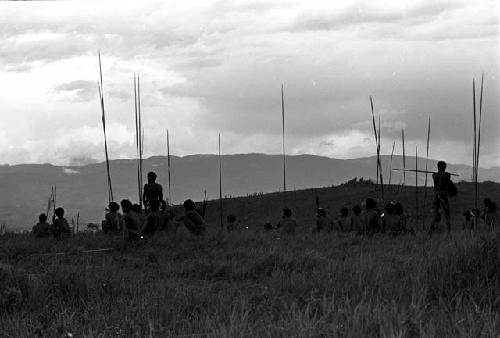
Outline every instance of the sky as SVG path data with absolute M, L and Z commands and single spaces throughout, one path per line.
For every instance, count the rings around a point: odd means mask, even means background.
M 499 4 L 493 0 L 461 1 L 422 0 L 410 1 L 272 1 L 205 0 L 201 1 L 88 1 L 0 2 L 0 164 L 49 163 L 60 165 L 79 165 L 104 160 L 104 142 L 97 84 L 99 76 L 98 49 L 101 53 L 109 158 L 134 158 L 136 153 L 133 80 L 134 72 L 140 72 L 145 156 L 166 155 L 166 130 L 170 135 L 171 153 L 177 155 L 216 153 L 219 132 L 224 154 L 253 152 L 275 154 L 282 152 L 280 86 L 284 83 L 286 144 L 287 154 L 314 154 L 338 158 L 354 158 L 374 155 L 376 151 L 369 97 L 373 97 L 376 120 L 381 119 L 381 153 L 390 154 L 395 141 L 394 154 L 402 154 L 401 129 L 405 130 L 406 154 L 425 156 L 428 117 L 431 121 L 430 158 L 468 164 L 472 162 L 473 119 L 472 80 L 479 81 L 484 71 L 480 163 L 482 167 L 500 166 L 499 117 Z

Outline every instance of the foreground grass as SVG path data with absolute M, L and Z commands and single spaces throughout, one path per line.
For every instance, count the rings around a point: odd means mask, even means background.
M 0 337 L 58 337 L 70 332 L 77 337 L 149 336 L 274 337 L 346 336 L 391 337 L 447 336 L 460 337 L 500 337 L 500 275 L 499 238 L 495 234 L 479 235 L 457 233 L 450 239 L 443 236 L 428 240 L 412 237 L 392 239 L 386 237 L 362 238 L 351 236 L 305 234 L 289 239 L 277 239 L 275 234 L 246 233 L 227 236 L 210 235 L 204 240 L 181 234 L 175 237 L 160 237 L 129 248 L 105 253 L 81 254 L 81 250 L 121 245 L 118 237 L 80 235 L 65 242 L 55 242 L 51 239 L 37 240 L 20 236 L 0 238 Z M 65 251 L 66 255 L 46 255 L 42 253 Z

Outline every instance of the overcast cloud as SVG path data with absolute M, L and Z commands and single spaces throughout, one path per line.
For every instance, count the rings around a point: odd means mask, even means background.
M 499 47 L 498 26 L 499 6 L 496 1 L 296 1 L 112 1 L 0 2 L 0 82 L 2 121 L 0 125 L 0 162 L 11 164 L 29 162 L 64 164 L 78 164 L 105 159 L 97 87 L 98 74 L 97 51 L 101 49 L 107 119 L 108 147 L 111 158 L 135 157 L 134 133 L 133 72 L 140 72 L 146 156 L 165 154 L 165 133 L 169 128 L 173 154 L 216 153 L 217 135 L 221 131 L 224 153 L 264 152 L 279 153 L 281 149 L 281 116 L 280 85 L 285 84 L 287 148 L 289 154 L 309 153 L 340 158 L 350 158 L 373 155 L 375 151 L 368 96 L 373 95 L 376 113 L 382 117 L 382 153 L 390 153 L 394 140 L 399 153 L 401 128 L 405 129 L 407 149 L 419 148 L 419 154 L 424 155 L 427 119 L 431 118 L 431 156 L 455 163 L 470 163 L 472 144 L 472 78 L 480 79 L 482 70 L 485 74 L 481 166 L 500 166 L 499 131 Z

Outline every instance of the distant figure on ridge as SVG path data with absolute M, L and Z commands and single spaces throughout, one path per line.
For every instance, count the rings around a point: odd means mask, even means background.
M 122 216 L 119 212 L 120 206 L 115 202 L 110 202 L 108 208 L 110 212 L 106 213 L 105 220 L 102 225 L 102 229 L 104 233 L 119 233 L 122 229 Z
M 267 231 L 273 230 L 273 226 L 272 225 L 269 218 L 266 218 L 266 220 L 264 224 L 264 230 Z
M 163 200 L 163 190 L 161 185 L 155 182 L 157 177 L 155 172 L 149 171 L 147 177 L 148 183 L 144 185 L 143 196 L 143 203 L 147 211 L 150 209 L 150 201 L 155 200 L 159 201 Z
M 68 222 L 67 221 L 64 217 L 64 212 L 65 212 L 63 208 L 60 207 L 55 209 L 55 214 L 53 222 L 53 234 L 54 238 L 58 239 L 62 239 L 70 236 L 71 234 Z
M 206 231 L 206 227 L 207 225 L 205 221 L 201 215 L 196 209 L 195 203 L 190 199 L 189 199 L 184 202 L 185 216 L 181 217 L 186 227 L 190 232 L 195 235 L 204 235 Z
M 47 221 L 47 216 L 43 213 L 39 215 L 39 222 L 32 228 L 32 232 L 36 238 L 40 238 L 49 237 L 51 234 L 51 226 Z
M 316 219 L 316 226 L 314 230 L 314 232 L 318 233 L 325 232 L 331 232 L 333 229 L 333 221 L 327 216 L 326 211 L 326 210 L 322 208 L 318 208 L 317 210 Z
M 432 174 L 434 184 L 433 219 L 430 226 L 429 232 L 429 236 L 432 236 L 433 232 L 440 229 L 436 229 L 436 224 L 440 221 L 441 217 L 440 213 L 440 209 L 442 209 L 445 216 L 447 230 L 448 236 L 451 232 L 450 209 L 448 197 L 451 192 L 451 195 L 456 194 L 456 190 L 454 189 L 454 185 L 451 181 L 451 175 L 445 171 L 446 169 L 446 162 L 442 161 L 437 162 L 438 172 Z
M 289 208 L 284 208 L 283 211 L 283 215 L 281 221 L 277 224 L 277 228 L 281 228 L 281 232 L 284 234 L 294 234 L 296 230 L 297 224 L 296 220 L 292 217 L 292 210 Z
M 227 216 L 227 231 L 229 232 L 238 231 L 242 230 L 240 221 L 238 220 L 234 214 L 231 214 Z

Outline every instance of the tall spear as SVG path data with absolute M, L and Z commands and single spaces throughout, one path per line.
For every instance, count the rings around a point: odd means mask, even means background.
M 105 150 L 106 166 L 107 171 L 108 189 L 108 202 L 112 202 L 114 198 L 113 197 L 112 185 L 111 181 L 109 161 L 107 145 L 106 127 L 105 120 L 105 108 L 104 104 L 103 81 L 102 70 L 100 52 L 98 50 L 99 69 L 100 73 L 100 80 L 98 83 L 98 88 L 101 108 L 102 114 L 102 120 L 104 139 Z
M 389 185 L 391 185 L 392 171 L 393 156 L 395 148 L 395 141 L 393 141 L 393 144 L 390 158 L 390 162 L 389 179 Z
M 169 201 L 170 205 L 173 205 L 171 193 L 171 167 L 170 150 L 169 135 L 169 131 L 167 128 L 167 157 L 168 175 L 168 185 Z
M 404 129 L 402 129 L 402 143 L 403 161 L 403 186 L 406 186 L 406 163 L 405 148 L 405 144 Z
M 418 149 L 416 145 L 415 152 L 415 192 L 416 212 L 416 223 L 418 227 L 419 214 L 418 195 Z
M 477 186 L 476 181 L 477 175 L 476 171 L 477 171 L 476 165 L 477 159 L 477 127 L 476 122 L 477 118 L 476 117 L 476 104 L 475 83 L 475 79 L 473 79 L 473 120 L 474 118 L 473 125 L 473 138 L 474 136 L 473 145 L 473 188 L 474 208 L 477 209 Z
M 221 231 L 223 231 L 223 209 L 222 190 L 222 174 L 221 155 L 221 137 L 219 132 L 218 145 L 218 150 L 219 170 L 219 197 L 220 217 L 220 223 Z
M 283 192 L 284 206 L 286 207 L 286 176 L 286 162 L 285 141 L 285 116 L 284 95 L 284 86 L 282 83 L 281 88 L 281 95 L 282 117 L 282 134 L 283 166 Z
M 370 95 L 370 101 L 372 117 L 372 121 L 375 139 L 377 147 L 377 152 L 376 171 L 376 183 L 378 187 L 379 179 L 379 161 L 378 142 L 378 138 L 375 120 L 374 113 L 374 107 L 372 98 Z
M 476 166 L 475 175 L 475 209 L 477 209 L 478 199 L 478 182 L 479 160 L 480 148 L 481 132 L 482 110 L 483 87 L 484 79 L 484 73 L 482 73 L 481 82 L 480 92 L 479 113 L 478 131 L 477 138 L 477 146 L 475 162 L 475 168 Z
M 430 117 L 429 115 L 428 122 L 427 138 L 426 151 L 426 156 L 425 171 L 428 171 L 429 148 L 430 142 L 430 128 L 431 126 Z M 425 175 L 425 181 L 424 200 L 424 204 L 423 209 L 424 207 L 424 214 L 426 209 L 427 195 L 427 191 L 428 177 L 429 176 Z

